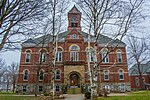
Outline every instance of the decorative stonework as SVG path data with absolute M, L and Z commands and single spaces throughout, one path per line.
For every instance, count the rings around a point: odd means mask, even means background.
M 85 77 L 84 79 L 85 75 L 85 70 L 84 65 L 65 65 L 64 68 L 64 85 L 70 84 L 69 83 L 69 77 L 72 72 L 76 72 L 80 74 L 81 83 L 84 83 L 85 81 Z

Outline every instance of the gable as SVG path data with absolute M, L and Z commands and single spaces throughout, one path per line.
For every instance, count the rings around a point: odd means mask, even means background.
M 81 13 L 76 7 L 74 4 L 73 8 L 67 13 Z
M 83 37 L 81 33 L 74 29 L 75 30 L 71 30 L 66 38 L 74 38 L 76 34 L 76 38 L 78 39 L 80 39 L 78 38 L 83 39 Z

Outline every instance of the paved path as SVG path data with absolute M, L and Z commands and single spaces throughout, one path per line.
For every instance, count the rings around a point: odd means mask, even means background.
M 129 94 L 127 93 L 112 93 L 108 94 L 108 96 L 129 96 Z
M 84 100 L 84 95 L 82 94 L 65 94 L 64 97 L 65 95 L 65 99 L 63 100 Z

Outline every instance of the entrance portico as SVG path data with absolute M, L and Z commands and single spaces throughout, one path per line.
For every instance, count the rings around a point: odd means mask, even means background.
M 69 76 L 69 85 L 72 86 L 80 86 L 81 83 L 80 82 L 81 77 L 80 79 L 81 75 L 77 72 L 74 72 L 74 71 L 70 73 Z
M 79 85 L 84 84 L 85 80 L 85 70 L 83 65 L 68 65 L 64 66 L 64 85 L 75 86 L 81 86 Z

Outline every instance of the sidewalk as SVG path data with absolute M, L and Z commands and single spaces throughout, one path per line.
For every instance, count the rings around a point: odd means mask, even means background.
M 108 96 L 129 96 L 129 94 L 127 93 L 112 93 L 108 94 Z
M 65 98 L 64 100 L 84 100 L 84 94 L 64 94 Z

